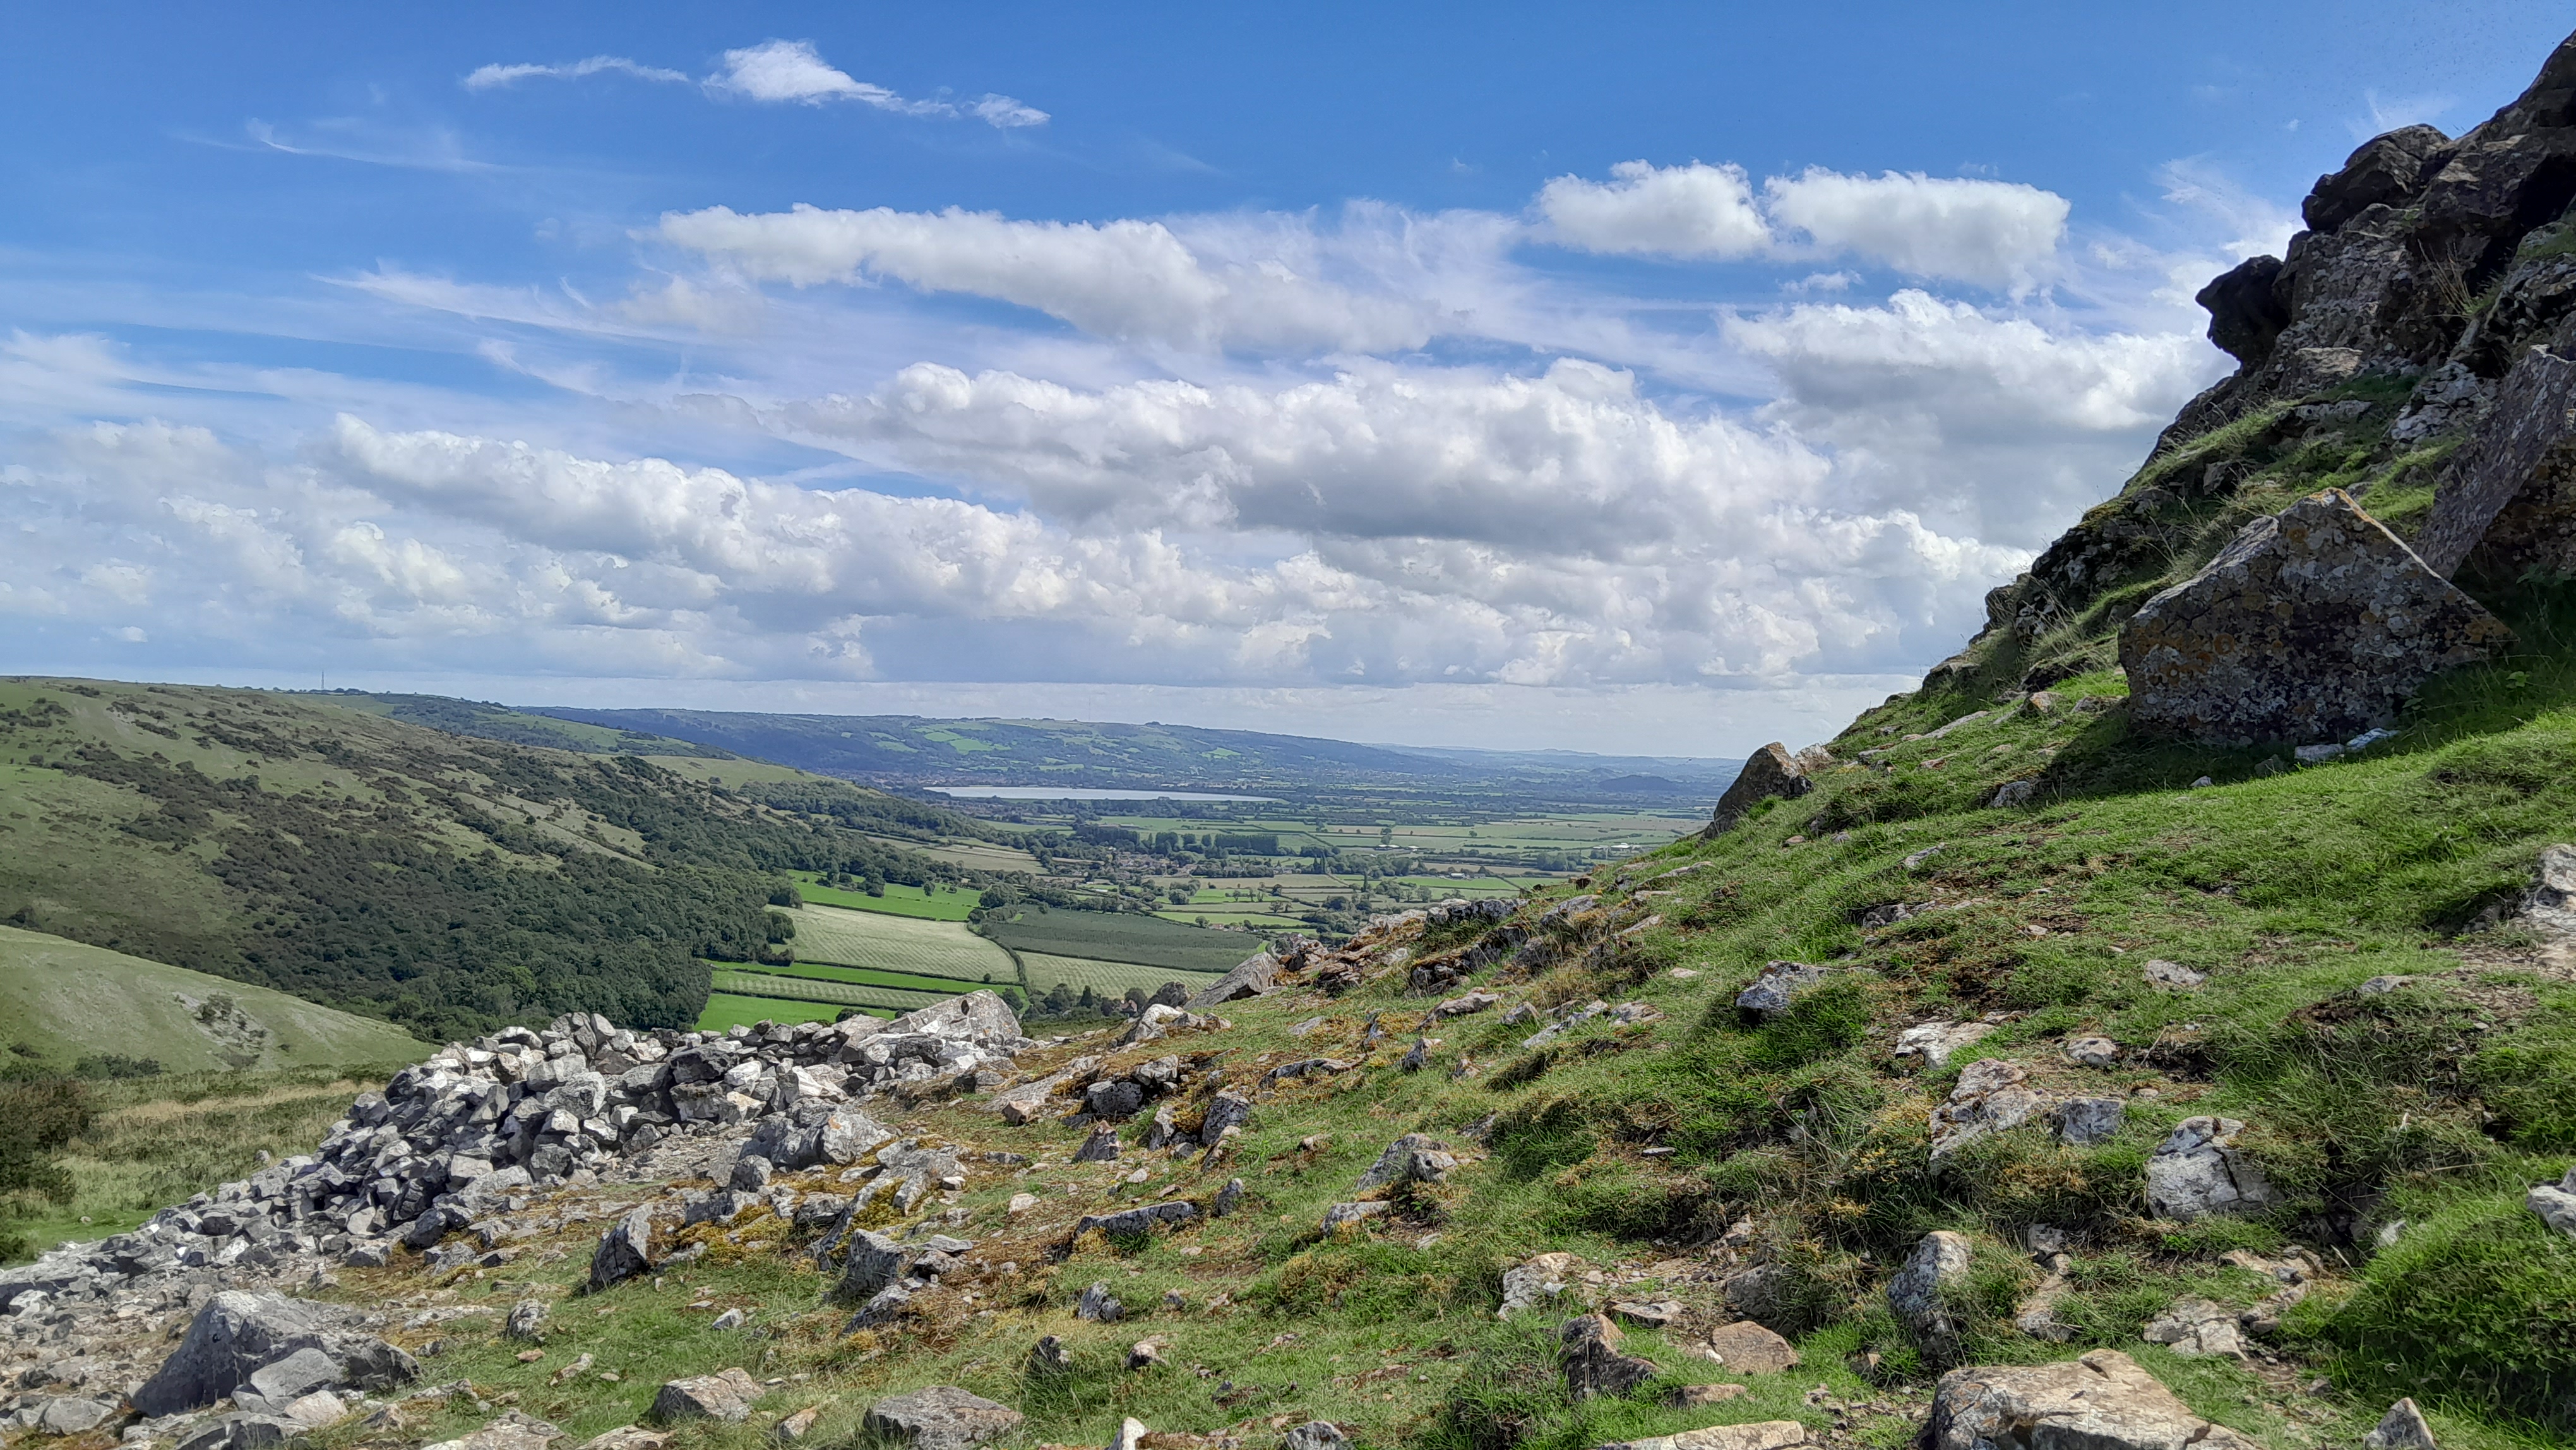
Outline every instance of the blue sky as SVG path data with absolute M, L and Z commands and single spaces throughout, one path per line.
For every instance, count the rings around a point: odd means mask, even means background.
M 2420 119 L 2457 134 L 2517 93 L 2567 23 L 2535 6 L 2277 6 L 1410 7 L 472 7 L 261 6 L 249 20 L 196 7 L 95 5 L 19 15 L 0 67 L 0 189 L 0 670 L 451 690 L 500 700 L 1157 718 L 1404 741 L 1719 755 L 1821 735 L 1965 640 L 1984 594 L 2132 468 L 2172 408 L 2225 371 L 2188 297 L 2216 269 L 2285 241 L 2306 186 L 2374 131 Z

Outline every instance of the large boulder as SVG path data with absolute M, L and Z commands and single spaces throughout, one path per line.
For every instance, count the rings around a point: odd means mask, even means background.
M 2131 721 L 2145 731 L 2209 743 L 2234 745 L 2343 739 L 2392 720 L 2405 698 L 2440 671 L 2485 661 L 2513 639 L 2504 624 L 2438 574 L 2340 490 L 2325 490 L 2246 527 L 2200 574 L 2151 598 L 2120 631 L 2118 652 L 2131 688 Z
M 1278 959 L 1265 951 L 1248 958 L 1229 971 L 1217 983 L 1192 995 L 1184 1005 L 1186 1011 L 1195 1015 L 1231 1001 L 1266 995 L 1275 990 L 1275 981 L 1279 966 Z
M 2277 1203 L 2279 1195 L 2257 1166 L 2234 1145 L 2245 1126 L 2240 1120 L 2214 1116 L 2195 1116 L 2180 1123 L 2151 1154 L 2145 1169 L 2147 1203 L 2151 1213 L 2164 1218 L 2189 1220 L 2212 1215 L 2253 1213 Z
M 2258 1442 L 2194 1415 L 2174 1394 L 2122 1352 L 2098 1349 L 2072 1361 L 2046 1365 L 1958 1368 L 1941 1377 L 1920 1443 L 1924 1450 L 2257 1450 Z
M 1024 1418 L 1016 1411 L 953 1386 L 933 1386 L 877 1400 L 865 1414 L 865 1428 L 875 1435 L 915 1450 L 968 1450 L 1016 1431 Z
M 1756 751 L 1718 801 L 1704 835 L 1712 839 L 1732 829 L 1757 803 L 1776 798 L 1798 798 L 1813 789 L 1797 759 L 1779 742 L 1771 742 Z
M 139 1412 L 156 1417 L 202 1408 L 236 1392 L 259 1393 L 252 1386 L 256 1373 L 310 1349 L 314 1357 L 296 1361 L 299 1370 L 290 1377 L 304 1383 L 302 1368 L 318 1361 L 331 1366 L 332 1378 L 318 1382 L 378 1390 L 416 1378 L 417 1368 L 410 1356 L 381 1339 L 350 1327 L 348 1310 L 271 1295 L 229 1291 L 215 1294 L 196 1315 L 180 1345 L 130 1398 Z
M 980 1043 L 1009 1043 L 1021 1038 L 1020 1022 L 1001 998 L 990 990 L 977 990 L 892 1019 L 883 1025 L 883 1034 L 892 1037 L 920 1034 Z

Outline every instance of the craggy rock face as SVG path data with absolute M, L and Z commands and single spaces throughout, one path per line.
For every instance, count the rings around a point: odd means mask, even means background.
M 2512 641 L 2506 626 L 2432 570 L 2339 490 L 2327 490 L 2250 526 L 2199 575 L 2152 598 L 2119 634 L 2120 660 L 2131 684 L 2131 720 L 2144 730 L 2208 743 L 2239 744 L 2340 740 L 2392 719 L 2403 700 L 2437 672 L 2484 661 Z

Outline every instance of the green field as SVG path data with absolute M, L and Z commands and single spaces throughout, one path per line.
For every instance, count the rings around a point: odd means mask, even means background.
M 863 891 L 846 890 L 820 884 L 818 874 L 807 870 L 787 873 L 797 881 L 799 893 L 805 902 L 922 919 L 963 922 L 977 905 L 979 893 L 969 890 L 926 891 L 921 888 L 892 883 L 884 884 L 884 896 L 872 896 Z
M 985 926 L 991 937 L 1025 958 L 1030 953 L 1128 963 L 1150 968 L 1223 972 L 1258 952 L 1259 938 L 1241 933 L 1222 933 L 1139 914 L 1057 910 L 1031 906 L 1003 921 L 988 917 Z M 806 954 L 800 937 L 799 954 Z
M 712 986 L 726 994 L 747 997 L 769 997 L 806 1002 L 882 1007 L 902 1013 L 929 1006 L 959 994 L 954 991 L 928 992 L 819 979 L 740 971 L 718 971 L 711 974 Z
M 696 1027 L 702 1031 L 723 1031 L 737 1025 L 749 1026 L 764 1021 L 787 1023 L 806 1021 L 828 1021 L 836 1019 L 844 1007 L 834 1004 L 719 993 L 711 994 Z M 868 1009 L 873 1016 L 890 1017 L 897 1014 L 885 1009 Z
M 793 950 L 801 960 L 978 982 L 989 974 L 994 981 L 1014 980 L 1017 974 L 1008 953 L 959 924 L 851 910 L 825 905 L 808 905 L 789 912 L 798 925 Z
M 338 1011 L 282 993 L 13 927 L 0 926 L 0 1039 L 29 1047 L 63 1067 L 87 1053 L 113 1053 L 154 1059 L 171 1072 L 415 1061 L 434 1049 L 391 1024 Z M 236 1010 L 224 1013 L 218 999 L 229 999 Z
M 1103 995 L 1118 996 L 1137 986 L 1151 993 L 1167 982 L 1178 981 L 1194 992 L 1214 983 L 1220 974 L 1185 971 L 1032 952 L 1020 952 L 1032 997 L 1044 993 L 1060 982 L 1076 992 L 1086 986 Z
M 965 979 L 926 974 L 895 972 L 872 968 L 856 968 L 823 963 L 799 962 L 782 966 L 766 965 L 750 968 L 717 967 L 718 970 L 748 970 L 760 974 L 892 987 L 903 990 L 922 991 L 951 995 L 990 985 L 1017 980 L 1014 972 L 999 971 L 986 978 Z

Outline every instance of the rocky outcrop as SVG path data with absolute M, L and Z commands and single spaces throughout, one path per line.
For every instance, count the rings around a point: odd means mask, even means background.
M 1363 1192 L 1415 1182 L 1440 1183 L 1457 1167 L 1457 1159 L 1447 1149 L 1447 1145 L 1422 1134 L 1404 1134 L 1395 1140 L 1354 1184 L 1354 1192 Z
M 2197 576 L 2150 599 L 2119 633 L 2119 656 L 2131 686 L 2131 721 L 2142 730 L 2208 743 L 2243 744 L 2344 738 L 2393 720 L 2404 699 L 2439 671 L 2484 661 L 2512 641 L 2506 626 L 2440 576 L 2340 490 L 2327 490 L 2251 524 Z
M 1769 799 L 1798 798 L 1813 788 L 1798 760 L 1779 742 L 1771 742 L 1756 751 L 1717 802 L 1704 834 L 1711 839 L 1729 831 L 1756 805 Z
M 1959 1368 L 1942 1376 L 1920 1442 L 1924 1450 L 2040 1450 L 2044 1447 L 2082 1447 L 2095 1450 L 2256 1450 L 2259 1443 L 2194 1415 L 2174 1394 L 2122 1352 L 2098 1349 L 2070 1362 L 2033 1366 Z
M 1784 960 L 1774 960 L 1766 963 L 1756 979 L 1735 998 L 1735 1006 L 1740 1010 L 1768 1020 L 1790 1011 L 1797 997 L 1830 979 L 1836 969 Z
M 2532 571 L 2562 574 L 2576 570 L 2576 362 L 2541 347 L 2527 350 L 2498 384 L 2494 405 L 2453 460 L 2438 489 L 2433 514 L 2414 544 L 2427 567 L 2448 579 L 2463 569 L 2493 581 L 2512 580 Z

